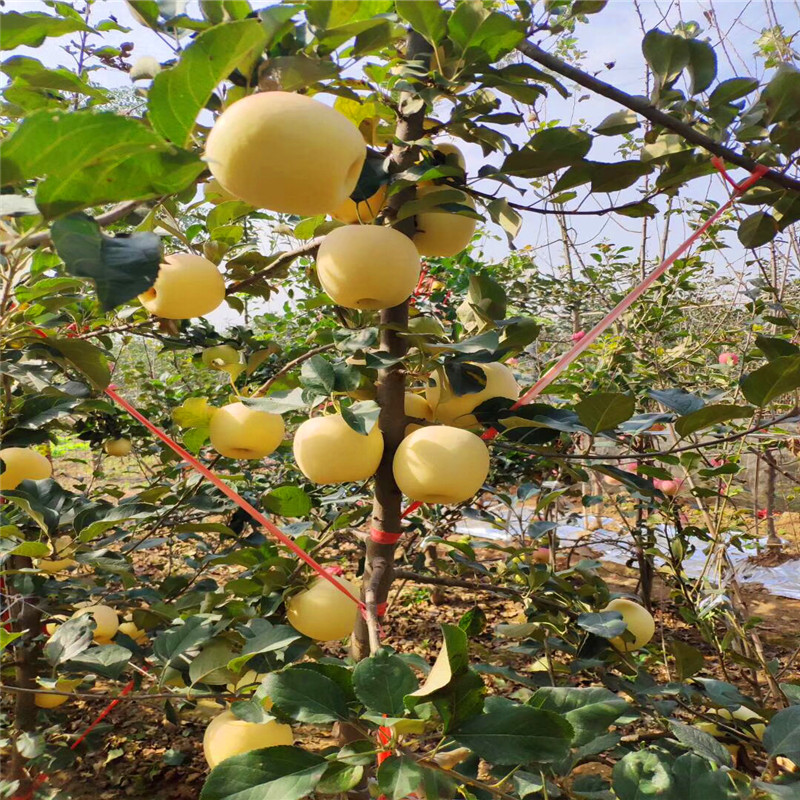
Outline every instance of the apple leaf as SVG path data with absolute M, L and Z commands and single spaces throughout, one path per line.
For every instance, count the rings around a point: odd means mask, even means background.
M 635 411 L 634 398 L 630 395 L 612 392 L 601 392 L 590 395 L 579 402 L 575 407 L 580 422 L 588 428 L 592 433 L 596 434 L 602 431 L 611 430 L 623 422 L 628 421 Z
M 90 27 L 79 17 L 57 17 L 38 12 L 19 13 L 14 11 L 0 15 L 0 28 L 3 34 L 0 49 L 5 50 L 12 50 L 21 46 L 38 47 L 49 37 L 56 37 L 80 31 L 91 31 Z
M 354 403 L 349 406 L 341 405 L 341 412 L 344 419 L 351 428 L 361 435 L 368 435 L 377 423 L 380 413 L 380 406 L 374 401 L 368 400 Z
M 717 404 L 704 407 L 679 418 L 675 424 L 675 429 L 680 437 L 685 437 L 699 430 L 731 420 L 751 417 L 754 411 L 753 407 L 731 404 Z
M 800 355 L 786 355 L 774 359 L 767 364 L 742 378 L 740 383 L 743 394 L 748 401 L 760 407 L 766 406 L 772 400 L 795 389 L 800 387 Z
M 157 74 L 150 89 L 148 100 L 148 116 L 155 130 L 168 140 L 186 147 L 198 114 L 205 106 L 217 86 L 244 62 L 249 62 L 266 47 L 267 34 L 259 19 L 247 19 L 228 23 L 202 32 L 184 51 L 177 66 Z
M 161 260 L 161 240 L 156 234 L 149 232 L 140 232 L 125 236 L 110 237 L 104 234 L 94 220 L 86 214 L 79 213 L 56 220 L 52 227 L 51 234 L 57 253 L 63 258 L 67 270 L 71 275 L 93 279 L 102 308 L 106 311 L 131 300 L 152 286 L 156 280 Z
M 39 209 L 48 219 L 104 203 L 152 198 L 179 192 L 191 184 L 205 167 L 195 153 L 174 150 L 141 120 L 112 113 L 94 113 L 90 111 L 67 113 L 42 110 L 29 115 L 5 142 L 3 150 L 3 185 L 15 185 L 46 176 L 37 186 L 36 201 Z

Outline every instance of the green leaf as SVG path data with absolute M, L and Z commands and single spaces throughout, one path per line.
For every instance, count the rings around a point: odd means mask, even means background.
M 755 371 L 743 377 L 740 382 L 741 389 L 746 399 L 750 402 L 761 407 L 765 406 L 774 399 L 794 390 L 800 387 L 800 355 L 791 355 L 778 357 Z
M 93 219 L 86 214 L 80 213 L 57 219 L 50 230 L 56 251 L 64 261 L 67 271 L 73 275 L 92 279 L 95 283 L 99 300 L 104 312 L 133 299 L 153 285 L 157 276 L 162 254 L 160 237 L 151 232 L 138 232 L 126 237 L 113 238 L 105 235 Z
M 54 357 L 52 353 L 48 353 L 48 357 L 60 364 L 73 367 L 86 377 L 96 386 L 102 389 L 109 385 L 110 379 L 110 372 L 104 351 L 87 341 L 76 339 L 58 339 L 49 337 L 36 344 L 38 349 L 55 350 L 59 355 Z
M 601 687 L 578 688 L 574 687 L 543 687 L 535 692 L 528 702 L 530 706 L 550 711 L 563 716 L 572 726 L 574 732 L 571 747 L 580 747 L 607 731 L 608 727 L 620 716 L 629 709 L 629 704 L 609 690 Z
M 622 616 L 618 611 L 602 611 L 600 612 L 586 612 L 579 615 L 576 620 L 577 625 L 584 630 L 595 635 L 603 638 L 610 639 L 621 635 L 627 628 L 627 624 L 623 621 Z
M 800 117 L 800 71 L 793 67 L 786 65 L 782 65 L 761 94 L 761 100 L 767 104 L 767 121 L 771 123 L 794 120 Z
M 300 667 L 293 667 L 281 672 L 269 673 L 265 683 L 265 692 L 283 713 L 300 722 L 315 724 L 338 721 L 347 717 L 347 708 L 345 698 L 337 684 L 329 678 L 311 670 Z
M 289 56 L 279 56 L 269 59 L 267 66 L 262 75 L 262 79 L 274 80 L 283 91 L 298 91 L 319 82 L 336 78 L 339 74 L 339 67 L 329 59 L 312 58 L 301 54 Z
M 732 762 L 730 754 L 726 748 L 712 736 L 694 725 L 688 725 L 670 721 L 670 728 L 675 736 L 682 744 L 701 756 L 722 766 L 731 766 Z
M 674 82 L 689 63 L 689 48 L 687 40 L 680 36 L 665 33 L 658 29 L 651 29 L 645 36 L 642 43 L 642 52 L 654 73 L 659 79 L 661 86 L 666 86 Z
M 25 634 L 22 632 L 9 632 L 4 626 L 0 626 L 0 654 L 17 639 Z
M 229 662 L 228 667 L 235 672 L 239 672 L 251 658 L 257 655 L 284 650 L 290 645 L 302 637 L 297 631 L 287 625 L 272 625 L 265 620 L 259 619 L 251 622 L 255 635 L 247 639 L 240 655 Z
M 613 789 L 618 800 L 673 800 L 674 786 L 668 763 L 657 753 L 645 750 L 641 750 L 628 753 L 613 767 Z
M 89 613 L 67 620 L 58 627 L 54 634 L 49 638 L 44 647 L 44 653 L 45 657 L 51 665 L 55 666 L 75 658 L 88 649 L 92 644 L 95 623 L 93 618 Z
M 794 705 L 779 711 L 771 720 L 765 731 L 763 742 L 766 750 L 773 757 L 780 755 L 786 756 L 800 767 L 800 706 Z
M 709 97 L 709 107 L 720 106 L 739 99 L 756 90 L 760 82 L 756 79 L 744 77 L 738 77 L 729 79 L 718 84 Z
M 457 4 L 447 23 L 449 38 L 455 43 L 465 62 L 494 62 L 503 54 L 511 51 L 525 35 L 525 28 L 500 11 L 487 12 L 480 0 L 466 0 Z
M 598 125 L 593 130 L 596 134 L 607 136 L 617 135 L 629 132 L 639 127 L 640 123 L 635 112 L 626 109 L 610 114 Z
M 2 30 L 2 40 L 0 44 L 0 50 L 12 50 L 21 46 L 38 47 L 49 37 L 56 37 L 79 31 L 90 31 L 91 29 L 81 18 L 71 17 L 56 17 L 38 12 L 32 12 L 22 13 L 11 11 L 0 16 L 0 30 Z
M 213 622 L 206 618 L 195 616 L 185 620 L 179 620 L 179 624 L 174 625 L 158 635 L 153 644 L 153 650 L 156 657 L 164 664 L 174 666 L 173 662 L 185 665 L 187 660 L 181 658 L 184 654 L 210 639 Z
M 572 7 L 571 11 L 573 15 L 583 14 L 588 15 L 598 13 L 604 9 L 608 2 L 608 0 L 575 0 Z
M 489 202 L 487 208 L 493 221 L 500 225 L 512 240 L 517 236 L 522 226 L 522 219 L 519 213 L 509 205 L 509 201 L 505 198 L 499 198 Z
M 304 399 L 302 388 L 294 388 L 296 389 L 274 392 L 265 397 L 253 398 L 245 398 L 243 401 L 248 407 L 272 413 L 276 413 L 280 414 L 304 408 L 308 406 L 308 401 Z
M 294 485 L 278 486 L 264 496 L 262 501 L 265 509 L 278 516 L 299 518 L 307 516 L 313 506 L 311 498 L 303 489 Z
M 334 390 L 336 379 L 333 364 L 321 355 L 317 354 L 304 362 L 301 369 L 300 379 L 303 386 L 309 390 L 321 395 L 327 396 Z
M 77 671 L 83 670 L 96 673 L 113 680 L 118 679 L 125 670 L 132 656 L 132 652 L 126 648 L 113 643 L 89 648 L 68 662 L 68 668 Z
M 363 765 L 348 764 L 337 761 L 329 764 L 325 773 L 316 788 L 317 794 L 329 794 L 342 796 L 360 783 L 363 779 L 364 769 Z
M 368 400 L 354 403 L 349 406 L 341 405 L 341 412 L 344 419 L 350 427 L 358 433 L 367 436 L 378 422 L 380 411 L 380 406 L 374 401 Z
M 681 800 L 735 800 L 740 797 L 728 774 L 724 770 L 716 769 L 704 758 L 694 753 L 686 753 L 675 760 L 671 770 L 675 781 L 675 797 Z
M 658 402 L 681 415 L 687 415 L 704 407 L 704 402 L 701 398 L 682 389 L 678 388 L 661 390 L 650 390 L 649 395 Z
M 753 248 L 761 246 L 769 242 L 777 235 L 779 228 L 778 223 L 772 215 L 766 212 L 760 211 L 752 214 L 743 220 L 738 229 L 737 234 L 739 240 L 744 247 Z
M 148 116 L 155 130 L 165 138 L 180 146 L 185 146 L 188 142 L 198 114 L 204 108 L 215 88 L 242 63 L 251 59 L 265 48 L 267 41 L 266 31 L 258 18 L 226 23 L 203 32 L 184 50 L 177 66 L 157 74 L 148 94 Z
M 473 637 L 478 636 L 486 629 L 487 623 L 487 617 L 481 606 L 475 605 L 462 615 L 458 622 L 458 627 L 465 631 L 468 637 Z
M 65 68 L 53 69 L 48 69 L 39 60 L 25 56 L 13 56 L 0 64 L 0 69 L 13 81 L 15 86 L 22 86 L 42 90 L 68 92 L 73 92 L 95 98 L 103 98 L 107 96 L 103 90 L 89 85 L 76 75 Z
M 582 424 L 586 426 L 593 434 L 608 430 L 612 430 L 618 425 L 628 420 L 634 414 L 635 404 L 633 396 L 621 393 L 604 392 L 591 395 L 583 399 L 574 407 Z
M 395 6 L 398 14 L 410 24 L 414 31 L 421 35 L 429 42 L 435 46 L 444 38 L 447 31 L 447 23 L 448 13 L 436 2 L 430 2 L 430 0 L 396 0 Z
M 377 773 L 378 789 L 391 800 L 403 800 L 418 789 L 423 779 L 423 770 L 412 757 L 404 756 L 393 756 L 386 759 L 380 766 Z
M 800 347 L 786 339 L 775 337 L 768 337 L 758 333 L 755 340 L 755 345 L 763 352 L 767 359 L 771 361 L 783 356 L 800 355 Z
M 694 95 L 703 92 L 711 85 L 717 74 L 717 60 L 715 51 L 709 43 L 692 39 L 687 41 L 689 61 L 688 70 L 691 77 L 690 93 Z
M 679 418 L 675 424 L 675 429 L 680 437 L 684 437 L 704 428 L 710 427 L 734 419 L 750 418 L 755 411 L 752 407 L 729 404 L 717 404 L 707 406 Z
M 192 660 L 189 669 L 189 674 L 192 685 L 199 683 L 205 683 L 213 685 L 222 685 L 236 680 L 236 674 L 228 668 L 228 664 L 231 659 L 231 647 L 225 640 L 213 640 L 204 646 Z
M 369 658 L 361 661 L 356 665 L 353 675 L 353 688 L 360 702 L 372 711 L 400 717 L 404 712 L 403 697 L 418 688 L 418 682 L 413 672 L 402 659 L 385 649 L 380 649 Z
M 569 166 L 581 160 L 591 150 L 592 136 L 577 127 L 553 127 L 538 132 L 530 140 L 525 147 L 507 156 L 500 171 L 509 174 L 530 178 L 541 177 L 564 167 Z
M 513 703 L 502 698 L 493 697 L 487 701 L 488 712 L 474 717 L 461 724 L 452 734 L 454 739 L 491 763 L 502 765 L 549 762 L 561 759 L 567 755 L 573 734 L 572 726 L 563 718 L 552 712 Z
M 293 746 L 278 746 L 255 750 L 225 759 L 211 771 L 200 795 L 200 800 L 301 800 L 312 795 L 329 763 L 321 756 Z
M 31 541 L 26 541 L 18 544 L 8 551 L 7 555 L 17 555 L 32 558 L 41 558 L 47 556 L 50 552 L 50 548 L 45 542 Z
M 673 639 L 670 645 L 670 649 L 675 659 L 675 664 L 680 680 L 686 680 L 694 675 L 702 669 L 705 665 L 705 660 L 703 654 L 696 648 L 677 639 Z
M 609 163 L 586 161 L 584 163 L 588 176 L 591 181 L 591 188 L 593 192 L 615 192 L 627 188 L 635 183 L 640 178 L 651 173 L 653 169 L 653 165 L 640 161 L 627 161 L 615 163 Z
M 192 183 L 205 167 L 195 153 L 175 151 L 141 120 L 112 113 L 95 113 L 88 111 L 65 113 L 42 110 L 28 116 L 7 140 L 3 149 L 3 184 L 17 184 L 46 176 L 37 186 L 36 201 L 41 213 L 51 218 L 107 202 L 141 200 L 179 192 Z

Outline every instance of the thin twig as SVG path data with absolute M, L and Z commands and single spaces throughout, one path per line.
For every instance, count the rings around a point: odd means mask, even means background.
M 307 351 L 286 364 L 253 393 L 251 397 L 258 397 L 266 394 L 273 385 L 283 377 L 294 369 L 300 364 L 314 356 L 332 349 L 335 345 L 331 343 Z
M 311 240 L 303 245 L 290 251 L 284 253 L 277 257 L 267 266 L 246 278 L 232 284 L 226 290 L 227 295 L 233 294 L 279 271 L 300 256 L 314 254 L 319 247 L 322 241 L 321 237 Z

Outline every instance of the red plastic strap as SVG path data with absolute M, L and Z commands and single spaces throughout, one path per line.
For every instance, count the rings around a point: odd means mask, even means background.
M 388 603 L 384 602 L 376 605 L 376 614 L 378 617 L 382 617 L 386 614 L 388 607 Z M 366 605 L 360 609 L 362 617 L 366 619 Z
M 119 698 L 112 701 L 95 719 L 81 735 L 71 746 L 70 749 L 74 750 L 81 744 L 88 735 L 120 702 Z M 135 686 L 133 678 L 122 690 L 119 697 L 123 697 L 131 692 Z
M 369 534 L 370 540 L 378 544 L 389 545 L 395 544 L 402 538 L 403 534 L 402 532 L 398 533 L 391 533 L 378 530 L 372 527 Z
M 511 406 L 512 411 L 531 402 L 536 398 L 586 350 L 666 272 L 680 256 L 684 254 L 732 205 L 736 197 L 744 192 L 761 179 L 768 169 L 765 165 L 758 165 L 751 175 L 741 183 L 735 183 L 728 175 L 721 159 L 713 158 L 712 162 L 722 175 L 733 187 L 733 194 L 713 215 L 640 283 L 630 291 L 628 295 L 593 328 L 570 348 L 546 373 Z M 487 441 L 494 439 L 500 432 L 494 428 L 489 428 L 483 434 L 481 438 Z M 401 516 L 406 517 L 421 506 L 421 502 L 415 502 L 404 511 Z
M 329 571 L 309 555 L 261 513 L 197 459 L 151 422 L 116 392 L 114 386 L 110 386 L 105 389 L 107 395 L 146 427 L 196 470 L 264 527 L 271 536 L 280 542 L 315 571 L 319 575 L 356 603 L 363 608 L 363 603 L 345 587 L 337 581 Z

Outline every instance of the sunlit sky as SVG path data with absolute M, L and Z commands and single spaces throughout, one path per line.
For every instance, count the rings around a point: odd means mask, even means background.
M 681 20 L 698 22 L 711 43 L 716 46 L 722 33 L 727 43 L 719 52 L 718 76 L 721 81 L 736 74 L 765 78 L 764 61 L 756 57 L 754 42 L 763 29 L 774 23 L 763 0 L 713 2 L 690 0 L 667 2 L 641 2 L 637 5 L 627 0 L 612 0 L 602 13 L 588 17 L 588 24 L 580 24 L 575 34 L 578 48 L 585 53 L 581 67 L 632 94 L 645 94 L 645 62 L 641 52 L 642 31 L 657 26 L 667 30 Z M 113 15 L 119 23 L 132 29 L 129 33 L 102 33 L 102 43 L 134 42 L 133 58 L 149 54 L 164 62 L 176 57 L 168 39 L 135 22 L 124 0 L 97 0 L 90 15 L 93 22 Z M 615 103 L 576 88 L 566 100 L 551 90 L 546 101 L 535 109 L 540 119 L 568 124 L 587 122 L 593 128 L 607 115 L 620 109 Z M 605 240 L 640 247 L 643 221 L 608 214 L 603 217 L 572 217 L 569 222 L 578 248 L 587 252 L 594 242 Z M 561 237 L 554 218 L 527 213 L 516 245 L 533 247 L 540 269 L 557 269 L 562 259 Z M 74 66 L 70 56 L 61 49 L 71 37 L 49 39 L 39 48 L 21 48 L 13 53 L 35 56 L 49 66 Z M 682 194 L 697 198 L 723 199 L 728 196 L 720 178 L 716 177 L 694 181 Z M 797 33 L 800 9 L 794 0 L 785 0 L 769 5 L 788 33 Z M 593 160 L 620 160 L 614 150 L 619 141 L 618 137 L 596 137 L 590 156 Z M 131 86 L 128 75 L 106 67 L 93 72 L 92 80 L 107 87 Z M 489 222 L 485 253 L 492 258 L 501 258 L 507 250 L 505 236 Z M 499 163 L 500 155 L 485 158 L 477 145 L 460 144 L 467 157 L 467 172 L 474 172 L 486 162 Z M 630 191 L 588 199 L 583 209 L 601 207 L 636 199 L 636 193 Z M 671 221 L 668 238 L 669 250 L 684 240 L 690 231 L 681 217 Z M 41 0 L 6 0 L 5 9 L 50 11 Z M 741 263 L 744 253 L 735 237 L 729 237 L 730 248 L 724 256 L 732 264 Z M 654 245 L 661 240 L 665 221 L 658 216 L 649 223 L 649 239 Z M 229 309 L 217 311 L 211 319 L 219 328 L 239 317 Z M 531 203 L 536 199 L 529 193 L 521 197 L 508 190 L 508 199 Z M 186 13 L 199 16 L 196 3 L 186 3 Z M 666 202 L 660 197 L 655 202 L 662 211 Z M 291 241 L 284 239 L 279 248 L 291 247 Z M 524 142 L 524 130 L 513 135 Z M 271 4 L 252 2 L 254 9 Z M 733 174 L 738 178 L 745 177 L 741 169 Z M 545 47 L 550 39 L 536 40 Z M 496 191 L 496 183 L 483 188 Z M 655 246 L 649 257 L 657 255 Z

